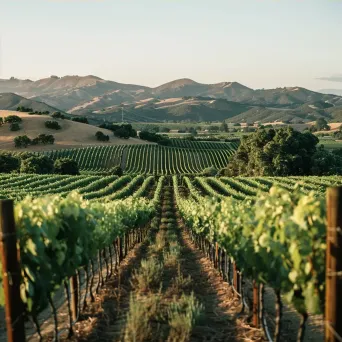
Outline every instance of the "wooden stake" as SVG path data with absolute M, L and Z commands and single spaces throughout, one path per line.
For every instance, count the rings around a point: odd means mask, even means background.
M 254 327 L 259 328 L 259 287 L 256 281 L 254 279 L 253 282 L 253 317 L 252 322 L 254 326 Z
M 337 187 L 335 188 L 329 188 L 327 192 L 327 238 L 326 261 L 326 283 L 325 306 L 325 342 L 331 342 L 340 341 L 342 334 L 342 260 L 342 187 Z
M 24 310 L 24 306 L 20 294 L 20 281 L 21 277 L 20 262 L 20 254 L 17 250 L 17 241 L 14 217 L 13 200 L 0 200 L 0 245 L 2 269 L 3 284 L 5 300 L 5 308 L 7 336 L 7 342 L 25 342 Z

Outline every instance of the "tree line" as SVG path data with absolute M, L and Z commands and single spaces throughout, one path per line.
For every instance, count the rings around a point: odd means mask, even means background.
M 71 159 L 67 158 L 59 158 L 55 160 L 44 155 L 37 155 L 30 153 L 15 153 L 2 151 L 0 154 L 0 172 L 5 173 L 26 173 L 49 174 L 67 174 L 74 175 L 79 174 L 79 168 L 77 162 Z
M 222 170 L 222 173 L 228 176 L 277 176 L 300 175 L 333 175 L 342 174 L 342 151 L 337 150 L 329 153 L 323 146 L 317 147 L 319 139 L 309 131 L 299 132 L 290 127 L 276 129 L 260 129 L 256 132 L 243 137 L 236 153 L 232 156 L 226 169 Z

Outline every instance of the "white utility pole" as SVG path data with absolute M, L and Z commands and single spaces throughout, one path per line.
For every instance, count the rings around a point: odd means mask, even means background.
M 122 110 L 122 123 L 123 125 L 124 118 L 124 114 L 123 107 L 121 108 Z

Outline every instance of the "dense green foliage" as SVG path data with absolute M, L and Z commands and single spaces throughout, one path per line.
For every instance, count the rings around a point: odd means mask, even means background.
M 249 200 L 237 201 L 232 198 L 225 198 L 220 201 L 209 199 L 203 199 L 198 202 L 181 198 L 178 189 L 177 177 L 174 177 L 175 191 L 178 206 L 187 226 L 193 230 L 195 234 L 216 242 L 227 251 L 244 275 L 282 291 L 286 300 L 294 305 L 299 312 L 310 312 L 315 313 L 321 311 L 321 300 L 324 294 L 325 264 L 325 210 L 324 199 L 318 199 L 313 192 L 305 195 L 299 191 L 289 192 L 283 189 L 271 188 L 270 193 L 259 195 L 255 204 Z
M 15 210 L 22 267 L 26 270 L 22 275 L 22 287 L 21 295 L 28 311 L 34 314 L 45 308 L 48 304 L 48 299 L 64 280 L 73 275 L 76 269 L 87 264 L 97 253 L 101 249 L 110 245 L 116 237 L 120 236 L 146 223 L 154 211 L 154 207 L 145 200 L 141 198 L 134 199 L 130 198 L 105 204 L 84 202 L 77 194 L 71 194 L 64 199 L 58 196 L 35 199 L 28 198 L 17 204 Z
M 3 173 L 8 173 L 19 170 L 20 164 L 20 158 L 19 158 L 12 153 L 8 152 L 1 152 L 0 155 L 0 172 Z
M 77 175 L 79 174 L 79 170 L 77 162 L 72 159 L 68 158 L 59 158 L 61 159 L 56 159 L 56 161 L 54 163 L 54 171 L 56 174 L 69 175 Z
M 34 156 L 27 158 L 26 158 L 21 161 L 20 172 L 21 173 L 25 173 L 48 174 L 53 173 L 54 169 L 54 163 L 52 159 L 46 156 Z
M 318 138 L 309 132 L 301 133 L 288 127 L 276 130 L 272 129 L 268 130 L 261 129 L 255 133 L 243 138 L 236 154 L 231 160 L 227 171 L 227 175 L 234 176 L 242 175 L 247 176 L 258 176 L 256 175 L 271 176 L 302 175 L 318 174 L 326 174 L 326 172 L 317 169 L 321 163 L 319 160 L 323 158 L 321 150 L 317 155 L 316 146 L 318 142 Z M 339 169 L 340 165 L 338 158 L 330 158 L 330 162 L 329 166 L 333 172 Z

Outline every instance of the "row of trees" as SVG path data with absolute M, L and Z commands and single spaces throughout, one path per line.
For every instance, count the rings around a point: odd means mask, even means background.
M 112 123 L 108 123 L 106 122 L 98 126 L 101 128 L 107 129 L 113 132 L 115 137 L 127 139 L 131 137 L 137 137 L 137 133 L 135 129 L 134 130 L 131 124 L 124 124 L 120 125 Z
M 41 144 L 45 145 L 50 144 L 54 144 L 55 139 L 53 135 L 41 134 L 36 137 L 37 138 L 30 139 L 27 135 L 19 136 L 18 136 L 14 138 L 15 147 L 20 148 L 25 148 L 29 146 L 30 145 L 36 145 Z
M 336 153 L 332 153 L 324 149 L 323 145 L 317 149 L 318 138 L 310 132 L 307 131 L 303 133 L 296 131 L 290 127 L 276 129 L 259 129 L 258 131 L 243 138 L 235 155 L 233 155 L 227 168 L 224 173 L 229 176 L 276 176 L 299 175 L 331 175 L 342 174 L 342 157 Z
M 61 158 L 54 160 L 48 157 L 43 155 L 38 156 L 30 153 L 20 153 L 0 152 L 0 172 L 5 173 L 27 173 L 50 174 L 54 173 L 57 174 L 67 174 L 74 175 L 79 174 L 79 170 L 77 162 L 71 159 L 67 158 Z
M 166 146 L 166 145 L 170 145 L 171 143 L 168 137 L 166 137 L 162 135 L 146 131 L 141 131 L 139 134 L 140 139 L 152 142 L 158 143 L 158 144 Z

